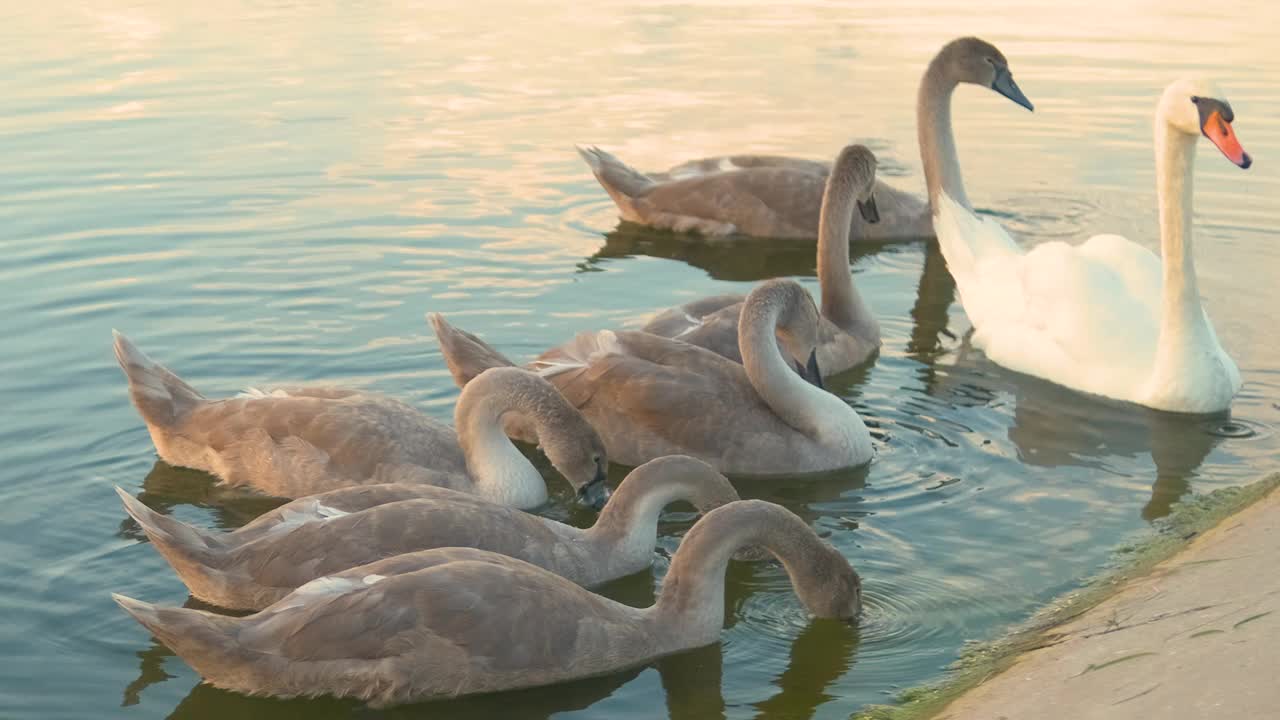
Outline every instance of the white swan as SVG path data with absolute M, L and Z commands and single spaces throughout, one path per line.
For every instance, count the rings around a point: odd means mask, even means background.
M 997 222 L 975 215 L 964 193 L 952 147 L 949 160 L 956 172 L 943 174 L 941 183 L 931 186 L 937 236 L 974 330 L 973 343 L 998 364 L 1077 390 L 1166 411 L 1205 413 L 1225 411 L 1242 383 L 1238 368 L 1222 348 L 1201 303 L 1195 272 L 1191 238 L 1192 174 L 1197 136 L 1204 133 L 1234 164 L 1247 169 L 1252 162 L 1232 132 L 1233 111 L 1216 86 L 1207 80 L 1183 79 L 1168 86 L 1156 107 L 1155 142 L 1162 260 L 1146 249 L 1117 235 L 1098 235 L 1077 246 L 1052 241 L 1024 251 Z

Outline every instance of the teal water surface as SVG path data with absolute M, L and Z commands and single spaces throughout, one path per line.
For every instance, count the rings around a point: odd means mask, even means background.
M 59 1 L 0 8 L 0 69 L 7 81 L 0 127 L 0 298 L 0 399 L 0 717 L 286 717 L 839 718 L 941 674 L 967 640 L 989 638 L 1097 570 L 1115 547 L 1188 493 L 1245 483 L 1276 466 L 1280 355 L 1273 324 L 1280 301 L 1280 104 L 1273 4 L 976 2 L 576 2 L 402 3 Z M 813 244 L 758 241 L 705 244 L 617 223 L 614 208 L 571 147 L 594 142 L 647 169 L 703 155 L 747 150 L 828 158 L 852 138 L 873 146 L 890 183 L 922 191 L 913 109 L 916 81 L 933 51 L 959 33 L 976 33 L 1002 47 L 1035 114 L 977 87 L 956 92 L 954 116 L 970 198 L 1027 243 L 1114 231 L 1156 248 L 1151 116 L 1161 88 L 1183 73 L 1208 72 L 1225 88 L 1254 168 L 1241 172 L 1202 142 L 1196 181 L 1197 264 L 1208 311 L 1246 381 L 1229 417 L 1187 418 L 1092 400 L 998 368 L 963 341 L 968 324 L 936 245 L 919 240 L 855 252 L 854 279 L 881 318 L 886 345 L 875 363 L 831 382 L 873 426 L 879 456 L 870 467 L 821 480 L 740 484 L 742 494 L 784 503 L 843 551 L 864 577 L 868 609 L 858 628 L 808 619 L 777 563 L 733 565 L 723 642 L 621 674 L 540 690 L 374 712 L 352 702 L 259 700 L 211 688 L 111 603 L 109 592 L 180 605 L 187 592 L 122 511 L 113 484 L 184 521 L 234 528 L 275 504 L 158 462 L 109 350 L 113 326 L 212 396 L 276 381 L 324 381 L 391 393 L 447 420 L 457 394 L 422 316 L 436 310 L 521 360 L 581 329 L 633 325 L 655 309 L 714 292 L 744 291 L 764 276 L 795 275 L 815 291 Z M 621 601 L 645 605 L 693 515 L 671 512 L 655 569 L 604 589 Z M 559 486 L 547 513 L 584 525 Z

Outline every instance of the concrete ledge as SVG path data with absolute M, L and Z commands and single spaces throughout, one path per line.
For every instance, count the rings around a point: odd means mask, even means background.
M 1044 609 L 1025 625 L 999 640 L 969 648 L 943 683 L 904 692 L 896 706 L 874 706 L 854 716 L 860 720 L 990 720 L 1124 718 L 1268 717 L 1280 710 L 1280 536 L 1279 473 L 1247 486 L 1223 489 L 1179 503 L 1146 540 L 1121 550 L 1119 566 Z

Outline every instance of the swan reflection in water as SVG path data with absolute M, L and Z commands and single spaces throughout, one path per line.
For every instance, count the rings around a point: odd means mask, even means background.
M 711 279 L 739 282 L 758 281 L 776 277 L 816 277 L 816 240 L 804 241 L 736 236 L 707 238 L 653 229 L 622 221 L 615 229 L 604 234 L 605 245 L 577 265 L 580 272 L 602 271 L 609 261 L 642 256 L 679 261 L 705 271 Z M 852 264 L 897 244 L 858 242 L 851 244 L 850 259 Z M 655 301 L 655 311 L 662 304 Z
M 1212 430 L 1222 419 L 1167 413 L 1091 396 L 997 366 L 969 344 L 969 331 L 960 336 L 948 329 L 951 307 L 957 299 L 955 287 L 936 242 L 927 243 L 916 303 L 910 312 L 914 323 L 907 353 L 927 366 L 925 393 L 959 406 L 993 405 L 1003 394 L 1014 398 L 1008 437 L 1018 451 L 1019 460 L 1032 466 L 1047 467 L 1075 466 L 1110 473 L 1131 473 L 1117 468 L 1115 460 L 1151 454 L 1156 474 L 1150 499 L 1141 509 L 1141 517 L 1148 522 L 1167 515 L 1172 505 L 1189 492 L 1198 469 L 1223 437 Z
M 563 713 L 585 709 L 609 698 L 640 675 L 656 668 L 662 688 L 668 717 L 672 720 L 724 720 L 726 707 L 721 690 L 723 650 L 719 643 L 661 659 L 654 666 L 542 688 L 379 710 L 376 716 L 389 719 L 431 717 L 434 711 L 452 718 L 510 718 L 514 720 L 541 720 Z M 857 630 L 842 623 L 812 623 L 794 640 L 787 669 L 776 679 L 771 696 L 754 704 L 757 719 L 800 720 L 812 717 L 819 706 L 831 699 L 827 689 L 850 669 L 857 645 Z M 216 717 L 278 717 L 294 713 L 316 720 L 369 714 L 358 702 L 330 699 L 284 700 L 246 696 L 199 682 L 166 717 L 170 720 Z M 141 676 L 126 689 L 124 706 L 136 704 L 144 687 L 175 677 L 164 672 L 164 662 L 178 662 L 168 650 L 154 641 L 151 647 L 138 653 L 144 667 Z

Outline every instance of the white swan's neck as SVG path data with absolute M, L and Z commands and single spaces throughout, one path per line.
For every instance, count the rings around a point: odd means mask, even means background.
M 493 398 L 460 398 L 455 420 L 460 444 L 463 450 L 468 472 L 474 483 L 475 494 L 493 502 L 526 510 L 541 505 L 547 501 L 547 489 L 543 478 L 524 455 L 520 453 L 503 430 L 502 417 L 509 408 L 499 406 Z
M 942 192 L 966 208 L 971 209 L 963 183 L 951 122 L 951 98 L 957 83 L 947 75 L 944 64 L 940 57 L 934 59 L 922 78 L 918 93 L 917 108 L 918 142 L 925 174 L 930 204 L 936 212 L 938 194 Z
M 853 284 L 849 258 L 849 236 L 856 200 L 853 190 L 845 178 L 835 178 L 834 173 L 828 180 L 821 208 L 818 244 L 817 272 L 821 291 L 821 313 L 836 326 L 852 334 L 860 335 L 879 331 L 879 325 L 869 307 Z
M 1207 327 L 1199 293 L 1191 239 L 1193 174 L 1196 137 L 1175 130 L 1159 115 L 1156 121 L 1156 163 L 1163 278 L 1159 338 L 1157 346 L 1157 365 L 1172 360 L 1196 344 L 1207 340 Z

